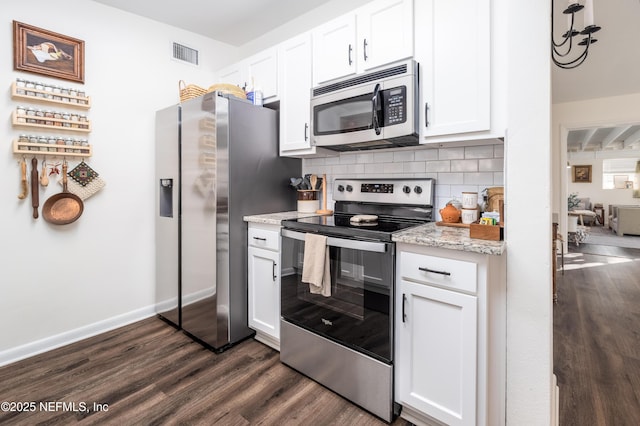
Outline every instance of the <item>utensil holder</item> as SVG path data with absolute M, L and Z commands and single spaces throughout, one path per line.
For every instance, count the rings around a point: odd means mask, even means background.
M 298 212 L 309 213 L 314 213 L 319 208 L 318 191 L 316 190 L 297 190 L 297 208 Z

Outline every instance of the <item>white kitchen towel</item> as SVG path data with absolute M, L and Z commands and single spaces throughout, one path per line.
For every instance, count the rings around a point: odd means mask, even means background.
M 305 236 L 305 250 L 303 263 L 302 282 L 308 283 L 311 294 L 320 294 L 326 297 L 331 297 L 331 291 L 330 263 L 329 248 L 327 245 L 327 236 L 308 233 Z

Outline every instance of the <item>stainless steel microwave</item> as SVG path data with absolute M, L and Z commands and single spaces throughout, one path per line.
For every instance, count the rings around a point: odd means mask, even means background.
M 418 132 L 418 113 L 419 81 L 418 64 L 413 60 L 405 60 L 357 76 L 335 81 L 312 89 L 311 106 L 311 131 L 312 141 L 316 146 L 339 151 L 351 151 L 417 145 L 419 141 Z

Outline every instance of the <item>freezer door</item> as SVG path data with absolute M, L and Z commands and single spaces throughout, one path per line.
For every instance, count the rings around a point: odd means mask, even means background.
M 179 106 L 172 106 L 156 113 L 155 201 L 156 207 L 155 217 L 156 259 L 156 312 L 163 318 L 178 327 L 180 326 L 179 295 L 179 163 L 179 144 L 180 140 L 179 127 L 180 111 Z

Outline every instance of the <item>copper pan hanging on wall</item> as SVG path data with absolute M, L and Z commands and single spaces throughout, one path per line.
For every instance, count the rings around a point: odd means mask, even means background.
M 62 173 L 63 191 L 48 198 L 43 206 L 42 213 L 43 218 L 48 222 L 58 225 L 63 225 L 71 223 L 77 220 L 82 214 L 84 206 L 81 198 L 67 190 L 67 184 L 68 180 L 67 173 L 68 166 L 66 160 L 63 162 Z

